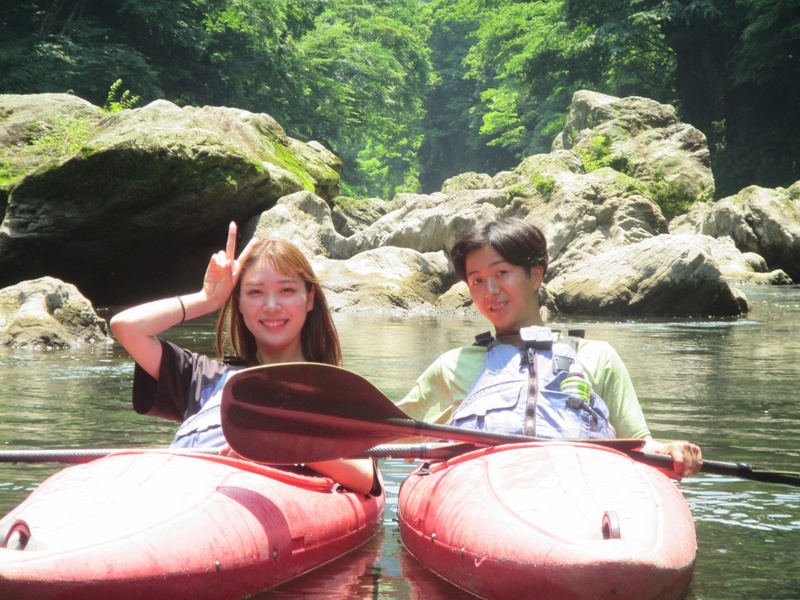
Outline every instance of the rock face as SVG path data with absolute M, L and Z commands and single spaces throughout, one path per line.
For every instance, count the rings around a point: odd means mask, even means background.
M 638 315 L 667 314 L 683 316 L 714 314 L 737 314 L 745 312 L 738 296 L 726 283 L 718 265 L 701 239 L 694 236 L 665 235 L 649 238 L 637 243 L 619 247 L 578 263 L 548 283 L 547 288 L 560 310 L 572 314 L 617 314 Z
M 171 269 L 177 265 L 201 277 L 208 255 L 224 241 L 224 222 L 245 220 L 273 206 L 277 198 L 306 188 L 329 200 L 338 193 L 340 161 L 319 144 L 304 144 L 288 137 L 278 123 L 267 115 L 222 107 L 182 108 L 161 100 L 142 108 L 110 114 L 68 95 L 0 96 L 0 139 L 4 177 L 0 182 L 4 207 L 0 238 L 0 286 L 48 274 L 78 283 L 94 301 L 111 302 L 136 298 L 145 289 L 157 290 L 157 282 L 175 279 Z
M 527 157 L 514 170 L 494 174 L 465 173 L 446 181 L 438 193 L 399 195 L 390 201 L 335 199 L 340 162 L 319 144 L 291 141 L 270 117 L 225 108 L 181 109 L 163 101 L 112 116 L 70 97 L 0 97 L 2 161 L 23 174 L 0 183 L 8 203 L 0 234 L 0 285 L 44 274 L 67 274 L 96 302 L 126 303 L 198 289 L 209 254 L 223 246 L 229 220 L 239 221 L 243 238 L 276 236 L 295 241 L 314 262 L 335 310 L 471 311 L 469 295 L 454 275 L 446 254 L 461 234 L 478 221 L 516 215 L 539 225 L 548 238 L 550 265 L 540 301 L 553 313 L 595 315 L 737 315 L 747 311 L 747 300 L 732 283 L 788 283 L 800 273 L 800 182 L 787 190 L 746 189 L 731 198 L 709 203 L 714 187 L 705 137 L 695 129 L 678 121 L 673 108 L 642 98 L 616 98 L 585 91 L 575 93 L 567 123 L 550 153 Z M 32 158 L 23 132 L 46 139 L 48 118 L 75 113 L 92 127 L 77 151 Z M 697 202 L 688 213 L 669 222 L 660 206 L 674 200 Z M 41 99 L 41 112 L 24 112 Z
M 755 255 L 754 260 L 762 259 L 758 267 L 764 278 L 771 282 L 787 283 L 787 275 L 796 281 L 800 280 L 800 181 L 788 188 L 766 189 L 755 186 L 748 187 L 737 194 L 714 203 L 705 202 L 694 205 L 687 214 L 676 218 L 670 226 L 674 232 L 696 233 L 731 241 L 740 252 Z M 767 265 L 774 270 L 766 274 Z
M 713 197 L 715 186 L 711 169 L 710 154 L 704 134 L 692 126 L 679 121 L 673 107 L 640 97 L 618 98 L 584 90 L 574 94 L 565 128 L 554 140 L 553 149 L 574 149 L 590 161 L 609 166 L 634 178 L 654 193 L 695 200 Z
M 0 290 L 0 345 L 22 348 L 45 349 L 61 349 L 88 344 L 108 344 L 113 343 L 104 320 L 97 316 L 91 304 L 74 286 L 49 277 L 24 282 Z

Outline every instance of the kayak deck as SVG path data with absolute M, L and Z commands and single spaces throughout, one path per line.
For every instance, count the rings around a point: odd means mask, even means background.
M 83 465 L 66 468 L 42 483 L 32 495 L 0 521 L 0 533 L 12 548 L 0 548 L 0 597 L 20 599 L 79 598 L 151 599 L 156 598 L 235 598 L 267 589 L 337 558 L 369 540 L 381 528 L 384 499 L 335 489 L 331 479 L 280 470 L 231 458 L 150 451 L 118 453 Z M 12 549 L 24 535 L 27 527 L 31 535 L 24 549 Z
M 676 485 L 664 474 L 611 449 L 586 444 L 557 442 L 503 446 L 477 451 L 412 473 L 401 488 L 398 503 L 401 539 L 408 550 L 439 576 L 480 597 L 495 599 L 527 597 L 566 600 L 593 600 L 628 598 L 637 600 L 682 598 L 691 581 L 696 555 L 696 538 L 691 512 Z

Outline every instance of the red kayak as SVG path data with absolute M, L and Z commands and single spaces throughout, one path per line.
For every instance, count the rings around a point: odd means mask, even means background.
M 29 599 L 220 599 L 231 600 L 272 587 L 331 561 L 367 542 L 381 527 L 385 499 L 341 490 L 328 478 L 280 470 L 240 460 L 209 455 L 182 455 L 170 452 L 131 452 L 113 454 L 89 463 L 64 469 L 42 483 L 32 495 L 0 521 L 0 598 Z
M 690 584 L 696 557 L 696 538 L 692 516 L 685 500 L 675 483 L 657 469 L 634 461 L 625 454 L 598 445 L 554 442 L 500 446 L 472 452 L 444 462 L 420 466 L 400 487 L 398 506 L 401 538 L 408 551 L 439 576 L 476 596 L 490 600 L 529 598 L 565 600 L 670 600 L 683 598 Z

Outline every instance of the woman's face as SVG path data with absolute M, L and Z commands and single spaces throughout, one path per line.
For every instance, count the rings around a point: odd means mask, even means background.
M 314 307 L 314 293 L 307 290 L 305 281 L 297 273 L 285 274 L 277 270 L 266 261 L 256 261 L 241 274 L 239 304 L 239 308 L 246 326 L 255 337 L 258 349 L 258 359 L 263 365 L 281 362 L 300 362 L 305 360 L 302 352 L 301 333 L 309 311 Z
M 542 266 L 532 267 L 529 276 L 523 267 L 510 264 L 492 247 L 488 245 L 471 252 L 467 255 L 465 263 L 468 289 L 477 308 L 494 326 L 497 332 L 501 332 L 526 326 L 542 324 L 538 302 L 538 292 L 542 282 Z

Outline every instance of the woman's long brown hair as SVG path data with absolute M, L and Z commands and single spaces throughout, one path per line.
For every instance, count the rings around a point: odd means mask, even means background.
M 314 292 L 314 304 L 307 317 L 301 332 L 301 347 L 306 361 L 342 366 L 341 348 L 337 330 L 333 322 L 328 304 L 317 278 L 308 260 L 294 244 L 285 240 L 277 239 L 267 239 L 258 241 L 248 259 L 243 266 L 237 283 L 231 296 L 221 310 L 216 329 L 216 345 L 220 356 L 224 356 L 226 347 L 231 347 L 234 354 L 248 364 L 257 364 L 257 344 L 254 336 L 246 326 L 239 308 L 240 290 L 244 272 L 254 264 L 264 261 L 273 268 L 285 275 L 299 275 L 305 283 L 307 292 Z M 231 337 L 227 340 L 226 330 Z

